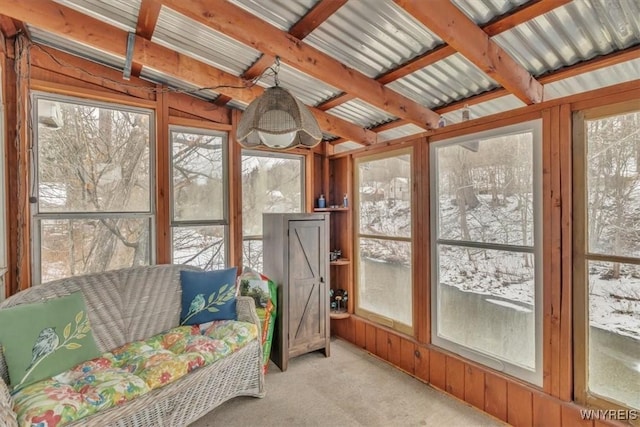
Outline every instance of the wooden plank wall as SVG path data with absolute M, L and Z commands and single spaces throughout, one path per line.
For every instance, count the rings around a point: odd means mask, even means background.
M 352 343 L 420 380 L 453 396 L 503 421 L 515 426 L 542 426 L 546 427 L 561 426 L 613 426 L 621 424 L 581 420 L 580 409 L 585 409 L 569 401 L 564 401 L 545 392 L 432 346 L 419 343 L 413 339 L 357 316 L 353 315 L 346 319 L 332 321 L 332 329 L 335 335 Z
M 574 403 L 572 280 L 572 148 L 571 120 L 572 112 L 583 108 L 635 100 L 640 97 L 640 89 L 635 85 L 622 84 L 615 87 L 606 88 L 510 113 L 497 120 L 479 120 L 473 128 L 464 129 L 456 125 L 442 132 L 438 130 L 428 140 L 432 141 L 539 118 L 543 120 L 543 248 L 544 252 L 543 279 L 543 387 L 536 387 L 490 369 L 429 344 L 430 340 L 429 320 L 430 316 L 428 262 L 423 262 L 416 270 L 414 276 L 414 319 L 416 329 L 411 337 L 353 314 L 347 319 L 332 321 L 332 329 L 336 335 L 362 348 L 422 381 L 474 406 L 503 421 L 515 426 L 587 426 L 626 425 L 581 419 L 580 410 L 585 408 Z M 428 260 L 429 225 L 428 186 L 428 141 L 414 139 L 417 169 L 414 175 L 418 181 L 419 201 L 412 206 L 418 218 L 414 240 L 418 245 L 419 260 Z M 371 147 L 361 150 L 363 154 L 395 149 L 409 141 L 404 138 L 388 144 L 385 148 Z

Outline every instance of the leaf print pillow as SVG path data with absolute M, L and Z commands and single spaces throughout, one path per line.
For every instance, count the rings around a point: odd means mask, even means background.
M 0 310 L 0 341 L 9 370 L 10 385 L 15 390 L 43 379 L 51 377 L 72 368 L 82 362 L 98 357 L 100 353 L 94 340 L 84 300 L 81 291 L 70 295 L 31 304 L 22 304 Z
M 236 266 L 227 269 L 201 272 L 195 271 L 181 271 L 180 276 L 182 292 L 182 306 L 180 318 L 180 325 L 191 325 L 204 323 L 216 320 L 236 320 L 236 292 L 235 285 L 237 270 Z

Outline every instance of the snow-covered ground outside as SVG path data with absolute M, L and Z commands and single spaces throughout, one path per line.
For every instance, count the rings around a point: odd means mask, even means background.
M 500 297 L 495 303 L 504 305 L 504 298 L 514 302 L 514 307 L 525 310 L 534 303 L 534 256 L 530 253 L 478 249 L 439 245 L 440 281 L 467 292 Z M 606 271 L 611 267 L 611 263 L 591 263 L 589 274 L 589 313 L 592 325 L 640 340 L 640 266 L 623 265 L 620 279 L 606 278 Z M 527 212 L 529 220 L 525 230 L 521 227 L 523 212 L 519 209 L 516 197 L 509 197 L 502 206 L 491 206 L 491 195 L 479 195 L 480 205 L 468 212 L 467 218 L 471 240 L 526 246 L 531 244 L 532 221 L 531 212 Z M 400 213 L 409 208 L 409 201 L 396 200 L 391 203 L 387 200 L 363 202 L 363 219 L 361 232 L 375 234 L 404 235 L 408 227 Z M 406 243 L 383 240 L 361 239 L 361 254 L 375 261 L 407 264 L 410 259 Z M 440 235 L 447 239 L 456 240 L 461 238 L 457 207 L 447 198 L 443 196 L 440 207 L 441 218 Z M 523 238 L 523 231 L 528 235 Z

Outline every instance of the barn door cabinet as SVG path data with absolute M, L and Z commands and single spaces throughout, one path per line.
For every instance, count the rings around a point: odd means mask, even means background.
M 265 274 L 278 284 L 278 302 L 276 322 L 271 352 L 271 360 L 283 371 L 287 370 L 289 358 L 317 350 L 324 350 L 325 356 L 329 357 L 330 333 L 329 300 L 329 213 L 308 213 L 286 214 L 264 213 L 263 218 L 263 267 Z

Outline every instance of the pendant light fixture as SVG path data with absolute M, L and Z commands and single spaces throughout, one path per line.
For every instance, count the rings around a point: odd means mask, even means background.
M 275 67 L 271 68 L 274 74 L 275 86 L 266 89 L 262 95 L 252 101 L 244 112 L 238 124 L 236 137 L 239 143 L 246 148 L 253 148 L 263 145 L 273 149 L 287 149 L 302 145 L 312 147 L 318 144 L 322 138 L 322 133 L 316 119 L 308 108 L 287 90 L 279 86 L 278 72 L 279 68 L 279 58 L 276 57 Z

